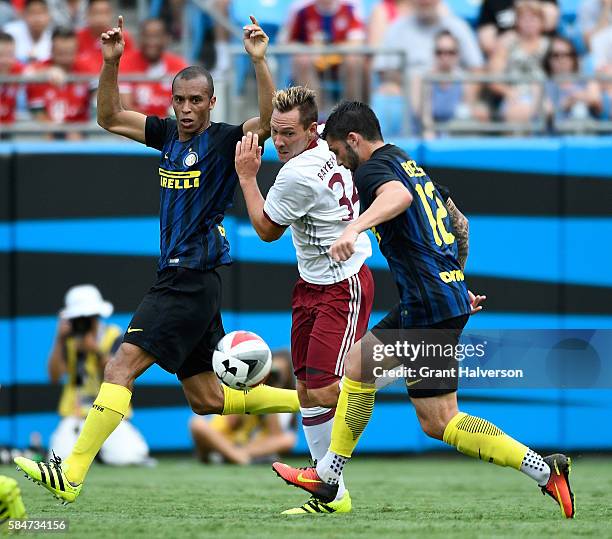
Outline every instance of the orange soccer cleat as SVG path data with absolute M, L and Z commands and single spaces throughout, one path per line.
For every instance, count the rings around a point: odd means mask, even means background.
M 338 484 L 331 485 L 325 482 L 318 475 L 315 467 L 294 468 L 285 464 L 278 462 L 274 462 L 272 468 L 276 474 L 288 484 L 301 488 L 323 502 L 326 503 L 332 502 L 336 497 L 338 490 Z
M 553 454 L 542 459 L 549 465 L 551 472 L 550 477 L 545 487 L 541 487 L 543 494 L 547 494 L 553 498 L 558 503 L 565 518 L 574 518 L 575 512 L 574 494 L 572 493 L 569 481 L 569 474 L 571 470 L 571 459 L 562 454 Z

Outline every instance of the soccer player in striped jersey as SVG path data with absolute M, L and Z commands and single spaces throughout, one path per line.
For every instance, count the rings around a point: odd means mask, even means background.
M 296 377 L 305 437 L 314 461 L 323 458 L 331 439 L 331 431 L 346 355 L 351 345 L 365 334 L 372 307 L 374 286 L 372 275 L 364 261 L 371 255 L 371 244 L 365 232 L 357 237 L 354 254 L 344 261 L 334 261 L 327 250 L 359 214 L 359 200 L 350 171 L 337 163 L 335 157 L 317 131 L 318 109 L 314 92 L 306 87 L 297 86 L 277 91 L 272 102 L 271 134 L 279 159 L 284 163 L 264 201 L 255 178 L 261 162 L 257 135 L 247 134 L 236 147 L 236 167 L 252 224 L 261 238 L 266 242 L 277 241 L 290 226 L 298 262 L 299 278 L 293 290 L 291 348 L 293 366 Z M 338 492 L 325 504 L 313 497 L 301 506 L 285 510 L 284 514 L 344 513 L 351 511 L 351 498 L 340 476 Z
M 160 194 L 160 255 L 157 281 L 145 296 L 133 317 L 117 353 L 106 365 L 103 383 L 71 453 L 63 464 L 57 456 L 48 463 L 39 463 L 20 457 L 14 462 L 32 479 L 66 502 L 73 502 L 80 493 L 89 467 L 104 442 L 121 422 L 128 409 L 135 379 L 155 363 L 178 377 L 192 409 L 199 414 L 262 414 L 274 412 L 297 412 L 299 405 L 296 391 L 261 385 L 247 392 L 233 390 L 220 384 L 212 370 L 212 355 L 216 344 L 224 334 L 220 311 L 221 282 L 215 267 L 231 263 L 228 244 L 222 222 L 226 210 L 231 205 L 238 180 L 234 165 L 234 147 L 246 132 L 257 132 L 262 139 L 268 137 L 274 86 L 265 58 L 268 38 L 252 16 L 252 23 L 244 27 L 244 46 L 253 63 L 257 78 L 260 115 L 238 126 L 210 122 L 210 113 L 215 104 L 213 80 L 208 71 L 194 65 L 177 73 L 172 85 L 172 105 L 177 119 L 162 119 L 122 109 L 117 80 L 120 59 L 124 50 L 123 20 L 101 36 L 104 63 L 100 76 L 98 96 L 98 123 L 107 130 L 153 147 L 161 152 L 159 168 Z
M 383 141 L 378 120 L 369 106 L 356 102 L 344 102 L 328 118 L 323 136 L 340 163 L 353 171 L 363 210 L 359 218 L 349 224 L 329 251 L 335 260 L 344 261 L 354 255 L 356 240 L 364 230 L 375 227 L 380 249 L 387 260 L 400 294 L 400 305 L 351 348 L 348 355 L 328 451 L 313 468 L 296 469 L 281 463 L 273 463 L 273 470 L 288 483 L 306 490 L 324 503 L 334 498 L 342 472 L 371 416 L 374 404 L 376 372 L 372 346 L 406 340 L 419 343 L 422 337 L 427 344 L 456 346 L 471 311 L 470 299 L 458 257 L 457 244 L 449 215 L 435 186 L 424 170 L 400 149 Z M 423 355 L 415 359 L 419 364 L 448 374 L 433 384 L 416 376 L 407 380 L 408 392 L 422 428 L 427 435 L 443 441 L 469 456 L 502 466 L 509 466 L 519 470 L 537 482 L 541 489 L 558 503 L 565 518 L 574 518 L 574 499 L 569 482 L 570 461 L 565 455 L 555 454 L 544 458 L 508 435 L 488 421 L 459 411 L 457 401 L 456 359 L 439 353 L 428 357 Z

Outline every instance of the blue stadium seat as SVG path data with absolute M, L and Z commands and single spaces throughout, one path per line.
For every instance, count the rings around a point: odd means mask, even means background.
M 482 3 L 482 0 L 444 0 L 453 14 L 466 20 L 470 25 L 475 26 L 480 12 L 480 7 Z

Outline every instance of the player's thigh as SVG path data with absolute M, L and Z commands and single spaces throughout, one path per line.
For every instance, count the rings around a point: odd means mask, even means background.
M 64 417 L 60 422 L 50 437 L 50 455 L 52 450 L 57 456 L 63 459 L 67 458 L 71 451 L 79 435 L 80 431 L 81 418 L 75 417 Z
M 114 465 L 121 465 L 140 464 L 144 462 L 148 455 L 149 451 L 148 446 L 143 437 L 130 421 L 123 420 L 104 443 L 99 454 L 101 459 L 105 464 Z
M 309 341 L 315 317 L 311 303 L 311 297 L 309 293 L 311 287 L 300 278 L 293 289 L 292 302 L 291 350 L 291 354 L 294 373 L 298 381 L 298 387 L 300 380 L 305 385 Z
M 329 386 L 343 376 L 348 352 L 353 344 L 365 333 L 372 307 L 374 286 L 370 270 L 364 264 L 359 273 L 341 282 L 322 288 L 317 303 L 316 319 L 312 329 L 309 342 L 307 364 L 307 384 L 309 389 L 317 389 Z
M 149 291 L 138 308 L 124 337 L 124 341 L 139 347 L 154 357 L 156 363 L 169 372 L 178 374 L 187 359 L 206 336 L 219 314 L 221 299 L 221 281 L 216 271 L 203 272 L 179 267 L 166 269 L 159 274 L 158 281 Z

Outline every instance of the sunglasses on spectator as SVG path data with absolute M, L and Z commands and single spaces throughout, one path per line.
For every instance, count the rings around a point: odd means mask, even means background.
M 455 49 L 444 49 L 439 48 L 435 49 L 435 55 L 440 56 L 445 55 L 452 56 L 456 55 L 458 51 Z
M 568 51 L 552 51 L 550 55 L 552 59 L 553 58 L 573 57 L 574 55 L 572 52 Z

